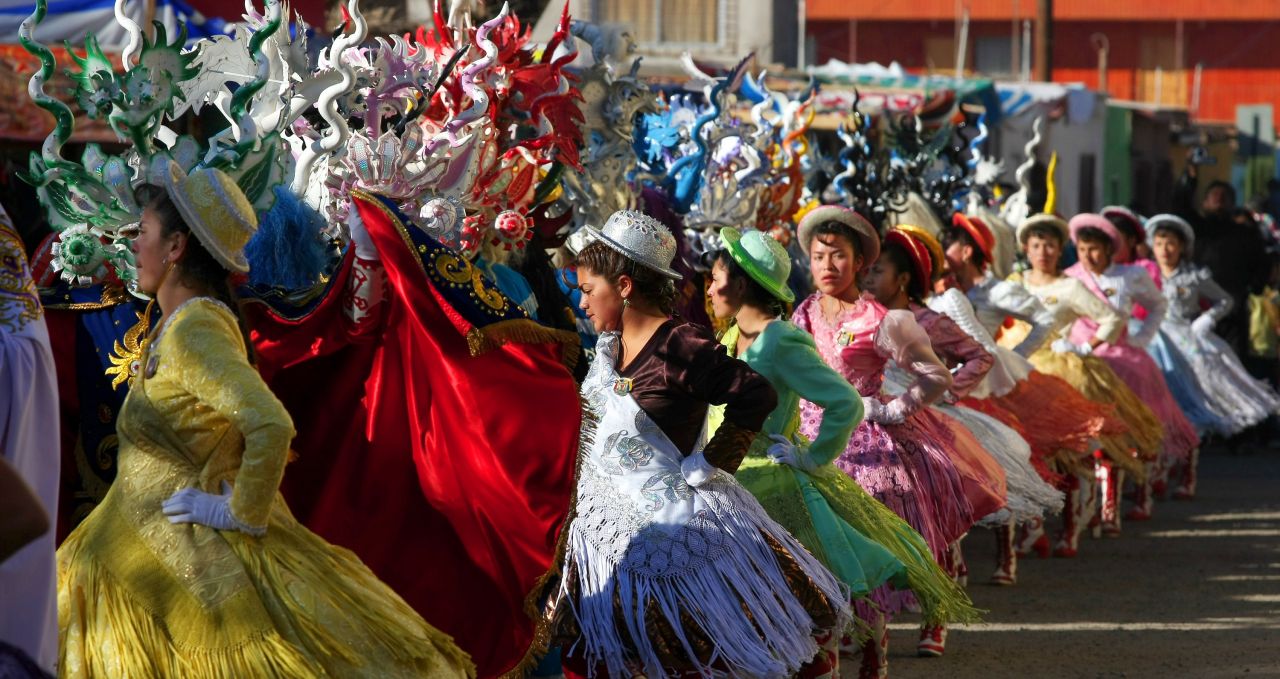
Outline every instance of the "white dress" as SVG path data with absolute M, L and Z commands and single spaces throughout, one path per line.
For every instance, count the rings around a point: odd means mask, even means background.
M 1211 330 L 1212 325 L 1229 313 L 1234 303 L 1230 295 L 1214 281 L 1207 269 L 1183 263 L 1172 275 L 1163 275 L 1163 293 L 1169 304 L 1168 311 L 1161 327 L 1188 359 L 1201 385 L 1213 402 L 1215 411 L 1227 414 L 1239 430 L 1255 425 L 1274 413 L 1280 412 L 1280 397 L 1269 387 L 1249 374 L 1231 348 Z M 1211 305 L 1207 310 L 1201 311 L 1201 300 L 1208 300 Z
M 22 246 L 6 214 L 0 207 L 0 452 L 38 496 L 52 522 L 57 512 L 60 469 L 59 412 L 55 368 L 46 325 Z M 53 672 L 58 654 L 54 530 L 49 531 L 0 565 L 0 639 L 25 651 L 40 667 Z

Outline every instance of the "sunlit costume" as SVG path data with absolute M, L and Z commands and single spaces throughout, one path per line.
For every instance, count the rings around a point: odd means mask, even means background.
M 123 26 L 133 39 L 118 70 L 91 40 L 72 70 L 78 101 L 91 116 L 110 117 L 127 145 L 117 156 L 91 145 L 79 163 L 60 155 L 74 119 L 66 106 L 42 92 L 53 62 L 32 77 L 34 98 L 60 122 L 39 154 L 33 156 L 30 174 L 63 245 L 52 264 L 76 282 L 99 283 L 109 267 L 129 284 L 130 264 L 124 228 L 138 219 L 137 185 L 158 182 L 171 159 L 185 169 L 214 167 L 226 170 L 252 205 L 261 228 L 244 250 L 254 265 L 240 291 L 253 322 L 258 367 L 297 424 L 296 457 L 282 488 L 300 520 L 325 538 L 355 551 L 386 584 L 473 654 L 481 676 L 495 676 L 531 665 L 546 634 L 527 613 L 525 598 L 543 582 L 556 554 L 558 532 L 570 505 L 580 417 L 576 387 L 568 370 L 579 352 L 574 335 L 538 325 L 468 258 L 523 248 L 560 167 L 574 166 L 582 137 L 574 91 L 562 69 L 575 51 L 553 57 L 569 33 L 566 15 L 545 53 L 538 57 L 510 12 L 463 29 L 440 18 L 411 41 L 401 35 L 368 44 L 360 8 L 349 0 L 344 21 L 329 49 L 308 57 L 305 25 L 289 26 L 290 10 L 279 2 L 249 10 L 234 37 L 218 36 L 185 49 L 183 36 L 146 38 L 136 24 Z M 204 140 L 173 133 L 164 122 L 195 108 L 227 117 L 232 126 Z M 343 222 L 361 213 L 378 256 L 335 252 L 349 238 Z M 542 398 L 495 408 L 473 408 L 534 389 Z M 536 134 L 500 135 L 513 124 L 529 126 Z M 36 55 L 46 53 L 26 32 L 23 44 Z M 39 4 L 28 29 L 43 17 Z M 136 354 L 121 364 L 139 366 Z
M 953 449 L 964 446 L 983 456 L 979 442 L 963 427 L 950 425 L 925 407 L 940 398 L 951 385 L 951 376 L 930 348 L 928 338 L 909 311 L 889 311 L 866 293 L 835 319 L 827 319 L 820 306 L 822 293 L 814 293 L 797 306 L 791 321 L 813 336 L 821 358 L 859 391 L 868 414 L 852 435 L 845 450 L 836 457 L 834 465 L 921 533 L 938 563 L 951 572 L 955 568 L 948 549 L 980 516 L 999 508 L 1004 500 L 988 494 L 981 497 L 990 504 L 985 510 L 973 508 L 964 480 L 951 459 Z M 798 227 L 798 240 L 807 252 L 816 225 L 832 219 L 847 225 L 859 239 L 856 247 L 870 265 L 879 253 L 879 237 L 865 219 L 845 207 L 825 206 L 807 213 Z M 911 604 L 910 594 L 880 590 L 871 595 L 879 609 L 874 612 L 860 609 L 860 615 L 869 619 L 896 614 Z M 906 393 L 896 398 L 882 392 L 883 372 L 891 358 L 916 378 Z M 800 433 L 811 439 L 818 437 L 824 418 L 822 407 L 802 400 Z M 887 646 L 887 634 L 877 630 L 879 636 L 863 651 L 883 658 Z
M 1037 370 L 1063 378 L 1090 400 L 1115 405 L 1117 413 L 1130 429 L 1121 436 L 1104 435 L 1098 439 L 1110 464 L 1142 479 L 1142 461 L 1156 459 L 1165 433 L 1162 424 L 1148 408 L 1101 358 L 1091 356 L 1083 349 L 1067 340 L 1064 335 L 1078 318 L 1088 318 L 1099 324 L 1095 336 L 1107 342 L 1117 340 L 1124 330 L 1125 318 L 1107 304 L 1096 297 L 1077 279 L 1062 274 L 1046 285 L 1031 285 L 1021 274 L 1015 274 L 1009 280 L 1019 283 L 1038 298 L 1054 319 L 1050 332 L 1057 337 L 1053 346 L 1040 348 L 1029 358 Z M 1091 466 L 1078 467 L 1069 478 L 1067 505 L 1064 512 L 1064 531 L 1054 551 L 1064 556 L 1073 556 L 1078 550 L 1078 536 L 1094 516 L 1099 498 L 1094 483 L 1095 470 Z M 1049 229 L 1064 244 L 1070 239 L 1066 222 L 1052 215 L 1036 215 L 1024 221 L 1018 228 L 1019 241 L 1025 245 L 1030 229 L 1038 226 Z M 1012 333 L 1001 342 L 1014 341 Z M 1114 481 L 1108 481 L 1106 488 L 1114 488 Z
M 740 358 L 770 381 L 778 395 L 778 402 L 736 474 L 745 487 L 757 497 L 766 510 L 850 587 L 855 597 L 863 597 L 885 582 L 913 592 L 928 622 L 935 625 L 965 619 L 971 614 L 963 594 L 937 565 L 925 543 L 912 528 L 831 463 L 845 450 L 850 436 L 862 418 L 862 399 L 847 381 L 826 364 L 816 350 L 812 336 L 782 318 L 769 323 Z M 777 241 L 757 230 L 743 234 L 728 228 L 720 233 L 732 257 L 745 271 L 783 301 L 792 302 L 795 295 L 786 287 L 790 266 L 789 256 Z M 825 416 L 812 442 L 799 434 L 801 399 L 824 408 Z M 793 442 L 792 460 L 779 465 L 770 452 L 780 436 Z M 720 340 L 733 355 L 740 332 L 734 324 Z
M 652 678 L 725 672 L 754 677 L 789 677 L 820 651 L 815 638 L 838 634 L 848 623 L 847 589 L 762 509 L 757 500 L 731 477 L 776 401 L 769 383 L 741 362 L 725 355 L 708 330 L 668 319 L 625 368 L 620 367 L 620 334 L 608 331 L 600 336 L 596 358 L 581 390 L 588 411 L 573 520 L 568 526 L 561 582 L 550 609 L 567 652 L 566 667 L 590 676 L 642 674 Z M 674 279 L 675 239 L 662 224 L 642 213 L 624 210 L 610 217 L 603 230 L 591 230 L 594 238 L 637 263 Z M 705 439 L 706 408 L 712 404 L 725 404 L 724 422 L 710 440 Z
M 1184 248 L 1181 262 L 1172 274 L 1162 274 L 1162 290 L 1169 308 L 1160 327 L 1188 359 L 1194 374 L 1218 411 L 1226 412 L 1239 430 L 1252 426 L 1280 411 L 1280 398 L 1268 385 L 1250 376 L 1232 349 L 1213 332 L 1214 324 L 1229 313 L 1235 301 L 1215 282 L 1206 268 L 1196 266 L 1189 261 L 1195 246 L 1194 232 L 1184 220 L 1174 215 L 1157 215 L 1148 220 L 1146 228 L 1151 237 L 1162 230 L 1182 239 Z M 1178 496 L 1189 498 L 1195 494 L 1197 461 L 1194 457 L 1183 461 L 1172 470 Z
M 1034 466 L 1031 447 L 1021 431 L 1005 424 L 1006 420 L 1018 424 L 1018 417 L 991 400 L 987 377 L 996 366 L 999 353 L 994 342 L 978 322 L 967 299 L 959 290 L 951 289 L 928 300 L 928 307 L 911 302 L 911 309 L 929 337 L 935 353 L 952 370 L 953 382 L 945 399 L 933 406 L 961 423 L 973 433 L 1001 467 L 1006 479 L 1006 507 L 1000 511 L 982 518 L 981 523 L 997 531 L 997 570 L 992 582 L 1012 585 L 1016 580 L 1016 557 L 1013 551 L 1013 527 L 1021 523 L 1041 519 L 1045 513 L 1056 513 L 1062 506 L 1063 494 L 1047 483 Z M 945 261 L 940 243 L 923 230 L 906 225 L 895 227 L 885 239 L 899 244 L 907 253 L 916 268 L 912 275 L 931 283 L 940 276 Z M 903 375 L 899 369 L 886 375 L 891 382 Z M 904 389 L 903 381 L 897 381 L 890 389 Z
M 1201 435 L 1211 433 L 1229 435 L 1240 431 L 1230 415 L 1220 410 L 1205 390 L 1191 366 L 1189 359 L 1172 339 L 1162 328 L 1158 328 L 1151 337 L 1146 349 L 1162 372 L 1170 390 L 1184 414 Z M 1128 237 L 1141 241 L 1146 240 L 1144 220 L 1129 209 L 1110 205 L 1099 212 Z M 1163 281 L 1159 265 L 1151 259 L 1139 258 L 1131 254 L 1128 261 L 1122 261 L 1118 255 L 1112 259 L 1119 264 L 1127 264 L 1141 268 L 1151 278 L 1157 290 L 1163 290 Z M 1143 330 L 1149 311 L 1138 302 L 1128 323 L 1131 335 Z M 1158 489 L 1165 487 L 1168 469 L 1161 464 L 1152 483 Z
M 1114 308 L 1124 317 L 1126 324 L 1119 337 L 1096 347 L 1092 352 L 1107 361 L 1116 373 L 1148 406 L 1164 426 L 1164 436 L 1158 458 L 1146 463 L 1142 481 L 1138 481 L 1137 505 L 1126 517 L 1135 520 L 1149 520 L 1153 509 L 1152 482 L 1160 467 L 1184 466 L 1199 447 L 1199 437 L 1168 388 L 1162 373 L 1146 350 L 1165 316 L 1167 304 L 1146 271 L 1136 266 L 1112 264 L 1099 274 L 1093 273 L 1080 262 L 1066 269 L 1064 273 L 1081 281 L 1094 295 Z M 1112 223 L 1101 215 L 1084 213 L 1074 216 L 1069 224 L 1073 241 L 1078 242 L 1080 229 L 1100 230 L 1111 242 L 1111 251 L 1118 251 L 1122 245 L 1122 236 Z M 1088 318 L 1080 318 L 1073 324 L 1068 339 L 1078 347 L 1097 332 L 1098 323 Z M 1137 304 L 1144 308 L 1146 317 L 1137 332 L 1129 335 L 1128 322 Z
M 174 310 L 146 343 L 141 374 L 117 421 L 121 444 L 118 476 L 104 500 L 59 548 L 60 672 L 73 678 L 123 674 L 213 676 L 472 676 L 474 671 L 465 653 L 425 622 L 348 551 L 331 546 L 295 521 L 278 493 L 293 434 L 290 418 L 250 363 L 234 314 L 219 302 L 198 296 Z M 241 251 L 257 224 L 248 202 L 227 176 L 213 170 L 197 171 L 191 178 L 175 163 L 166 189 L 195 236 L 228 270 L 248 270 Z M 166 504 L 193 487 L 226 509 L 227 525 L 218 530 L 199 523 L 171 523 Z

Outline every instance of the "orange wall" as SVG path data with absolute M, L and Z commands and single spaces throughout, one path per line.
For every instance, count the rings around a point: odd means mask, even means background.
M 1190 105 L 1195 63 L 1203 63 L 1198 119 L 1214 121 L 1234 121 L 1237 104 L 1273 103 L 1280 113 L 1280 22 L 1184 22 L 1185 105 Z M 1097 54 L 1090 41 L 1092 34 L 1102 32 L 1110 41 L 1108 89 L 1115 99 L 1135 99 L 1139 92 L 1140 41 L 1144 36 L 1163 35 L 1174 37 L 1176 29 L 1174 22 L 1072 22 L 1058 21 L 1055 26 L 1053 78 L 1060 82 L 1081 82 L 1092 88 L 1098 87 Z M 809 22 L 808 30 L 818 47 L 818 64 L 832 58 L 848 61 L 888 63 L 895 60 L 911 72 L 926 70 L 925 43 L 927 37 L 951 37 L 956 30 L 952 21 L 856 21 L 856 51 L 853 25 L 849 20 Z M 970 27 L 970 38 L 989 35 L 1009 36 L 1011 27 L 1008 21 L 974 21 Z M 1021 0 L 1020 4 L 1029 4 L 1034 0 Z
M 1261 20 L 1280 20 L 1280 4 L 1275 0 L 1054 0 L 1054 17 L 1060 20 L 1146 20 L 1156 16 L 1165 19 L 1182 17 L 1188 21 Z M 807 0 L 807 15 L 809 20 L 937 20 L 954 21 L 957 16 L 957 1 L 950 0 Z M 1009 0 L 964 0 L 969 9 L 971 20 L 1011 20 L 1013 16 L 1013 2 Z M 1034 18 L 1036 0 L 1018 0 L 1018 18 Z

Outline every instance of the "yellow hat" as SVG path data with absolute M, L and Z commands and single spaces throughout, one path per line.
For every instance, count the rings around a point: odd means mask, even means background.
M 257 217 L 249 201 L 231 178 L 220 170 L 207 168 L 195 169 L 189 176 L 176 162 L 170 161 L 164 184 L 168 195 L 199 242 L 215 259 L 230 271 L 245 273 L 249 271 L 249 265 L 244 253 L 245 247 L 257 229 Z

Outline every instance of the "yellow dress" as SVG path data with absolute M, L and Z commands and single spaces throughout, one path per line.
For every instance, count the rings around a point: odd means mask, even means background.
M 1101 449 L 1113 463 L 1140 479 L 1145 474 L 1141 460 L 1154 459 L 1158 452 L 1165 432 L 1162 423 L 1145 403 L 1127 386 L 1104 360 L 1098 357 L 1055 352 L 1047 343 L 1028 358 L 1038 371 L 1064 379 L 1090 400 L 1113 405 L 1118 415 L 1129 427 L 1128 434 L 1100 436 Z M 1115 341 L 1124 329 L 1124 319 L 1092 293 L 1077 279 L 1064 275 L 1045 285 L 1034 285 L 1015 272 L 1008 280 L 1018 283 L 1034 294 L 1056 318 L 1050 337 L 1065 335 L 1077 318 L 1085 317 L 1099 321 L 1098 336 L 1105 341 Z M 1007 346 L 1020 340 L 1019 333 L 1011 332 L 1001 336 L 1000 343 Z M 1068 471 L 1072 460 L 1064 459 L 1062 471 Z
M 473 677 L 471 660 L 448 636 L 431 627 L 350 552 L 327 543 L 294 520 L 278 491 L 294 430 L 287 413 L 246 359 L 245 347 L 233 314 L 218 302 L 199 297 L 177 308 L 143 361 L 154 361 L 154 376 L 139 376 L 120 411 L 118 476 L 103 501 L 67 539 L 57 552 L 59 581 L 60 671 L 63 677 L 235 677 Z M 219 494 L 223 480 L 233 483 L 230 511 L 243 524 L 267 527 L 262 537 L 193 524 L 170 524 L 160 505 L 175 492 L 188 486 Z

